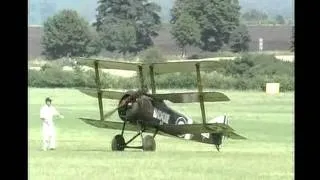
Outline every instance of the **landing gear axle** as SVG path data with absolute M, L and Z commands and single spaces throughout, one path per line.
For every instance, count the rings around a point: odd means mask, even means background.
M 138 149 L 142 149 L 144 151 L 155 151 L 156 149 L 156 144 L 154 138 L 156 135 L 158 131 L 157 129 L 153 135 L 154 136 L 148 135 L 147 134 L 144 138 L 142 134 L 144 131 L 145 133 L 145 127 L 144 129 L 141 125 L 139 132 L 128 141 L 126 143 L 123 136 L 126 122 L 124 122 L 121 134 L 115 135 L 112 141 L 111 147 L 112 151 L 122 151 L 126 148 Z M 141 136 L 142 142 L 142 146 L 128 146 L 129 142 L 130 143 L 140 135 Z

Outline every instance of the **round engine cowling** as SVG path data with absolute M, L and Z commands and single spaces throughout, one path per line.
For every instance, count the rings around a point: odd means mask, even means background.
M 122 107 L 119 108 L 118 111 L 119 118 L 124 121 L 126 120 L 127 116 L 127 114 L 128 110 L 132 109 L 132 102 L 130 102 L 128 103 Z M 134 93 L 134 91 L 129 91 L 125 93 L 120 100 L 118 104 L 118 107 L 122 105 L 123 103 L 127 103 L 124 101 L 127 101 L 129 97 L 133 95 Z

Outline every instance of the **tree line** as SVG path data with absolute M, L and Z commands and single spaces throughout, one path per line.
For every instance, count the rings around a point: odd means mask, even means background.
M 85 16 L 87 20 L 91 21 L 95 19 L 95 10 L 98 1 L 86 0 L 76 1 L 78 0 L 69 0 L 66 2 L 63 0 L 29 0 L 29 24 L 42 24 L 47 17 L 52 15 L 62 8 L 63 9 L 69 8 L 71 7 L 79 12 L 83 16 Z M 277 15 L 284 17 L 286 24 L 292 24 L 293 20 L 293 13 L 292 4 L 291 0 L 282 0 L 280 4 L 278 0 L 250 0 L 250 2 L 247 0 L 239 0 L 239 5 L 240 3 L 242 13 L 247 13 L 254 9 L 254 10 L 267 15 L 269 20 L 261 22 L 264 23 L 276 23 L 275 20 Z M 174 1 L 170 0 L 148 0 L 150 1 L 158 3 L 161 7 L 163 9 L 160 14 L 161 18 L 164 23 L 169 22 L 170 16 L 170 9 L 173 5 Z M 246 21 L 249 23 L 256 23 L 253 21 Z M 263 8 L 263 12 L 261 12 L 261 8 Z
M 96 20 L 92 25 L 78 14 L 77 11 L 69 9 L 62 10 L 47 18 L 43 27 L 44 33 L 42 37 L 43 53 L 48 59 L 56 59 L 68 56 L 82 56 L 87 57 L 99 54 L 103 50 L 120 53 L 123 55 L 131 54 L 136 55 L 146 50 L 152 49 L 154 44 L 153 39 L 157 37 L 162 24 L 159 14 L 161 9 L 158 4 L 144 0 L 99 0 L 97 10 Z M 221 50 L 230 50 L 234 52 L 239 52 L 248 51 L 249 47 L 250 37 L 246 25 L 241 23 L 240 8 L 238 0 L 175 0 L 171 13 L 171 18 L 170 23 L 172 24 L 170 32 L 174 40 L 181 50 L 181 56 L 186 56 L 186 47 L 189 46 L 199 47 L 203 51 L 215 52 Z M 253 15 L 246 15 L 245 18 L 252 18 Z M 154 50 L 149 51 L 154 52 Z

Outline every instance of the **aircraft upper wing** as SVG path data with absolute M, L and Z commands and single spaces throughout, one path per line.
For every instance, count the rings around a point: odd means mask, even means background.
M 170 101 L 174 103 L 186 103 L 199 102 L 199 93 L 197 92 L 183 92 L 181 93 L 161 93 L 153 94 L 154 97 L 157 98 Z M 229 101 L 230 100 L 225 94 L 218 92 L 203 92 L 205 102 Z M 109 90 L 101 89 L 102 93 L 102 98 L 113 99 L 117 99 L 117 100 L 121 99 L 125 92 L 121 91 L 113 91 Z M 79 88 L 78 90 L 83 93 L 92 97 L 97 97 L 97 90 L 92 88 Z
M 217 60 L 181 60 L 177 61 L 173 61 L 160 63 L 154 63 L 150 65 L 154 67 L 154 72 L 158 74 L 168 73 L 181 72 L 195 72 L 196 70 L 196 64 L 199 64 L 200 66 L 200 70 L 203 71 L 212 71 L 222 67 L 223 63 L 223 61 Z
M 81 65 L 83 65 L 88 66 L 93 68 L 95 67 L 93 63 L 98 62 L 99 66 L 99 68 L 104 69 L 115 69 L 133 71 L 137 71 L 139 65 L 142 65 L 142 63 L 133 62 L 119 61 L 106 60 L 91 58 L 77 58 L 77 62 Z
M 141 66 L 144 74 L 149 76 L 150 71 L 150 67 L 153 67 L 153 72 L 156 74 L 170 73 L 181 72 L 195 72 L 196 68 L 195 64 L 200 64 L 200 70 L 203 71 L 212 71 L 222 67 L 223 63 L 223 61 L 217 60 L 185 60 L 173 61 L 158 63 L 148 63 L 150 64 L 139 62 L 134 62 L 118 61 L 106 60 L 90 58 L 77 58 L 78 64 L 88 66 L 94 68 L 94 64 L 96 61 L 99 65 L 99 68 L 106 69 L 115 69 L 133 71 L 138 71 L 138 67 Z
M 114 91 L 102 89 L 100 91 L 104 92 L 102 94 L 102 98 L 113 99 L 120 100 L 124 94 L 126 92 L 120 91 Z M 96 97 L 95 98 L 98 96 L 97 93 L 97 89 L 89 88 L 78 88 L 79 91 L 83 93 L 92 97 Z
M 158 98 L 168 100 L 174 103 L 185 103 L 200 102 L 199 97 L 199 93 L 197 92 L 185 92 L 181 93 L 169 93 L 163 94 L 165 93 L 157 94 L 152 95 L 156 97 Z M 203 92 L 203 98 L 205 102 L 211 102 L 226 101 L 230 101 L 230 100 L 225 94 L 218 92 Z

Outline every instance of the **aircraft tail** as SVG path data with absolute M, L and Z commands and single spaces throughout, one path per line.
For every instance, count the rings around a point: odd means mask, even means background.
M 208 140 L 212 142 L 211 143 L 215 145 L 219 152 L 220 146 L 227 138 L 228 137 L 221 135 L 223 134 L 215 133 L 201 133 L 201 135 L 203 138 Z M 225 115 L 220 115 L 222 116 L 215 117 L 215 118 L 208 121 L 208 123 L 220 123 L 224 124 L 229 125 L 229 118 Z

